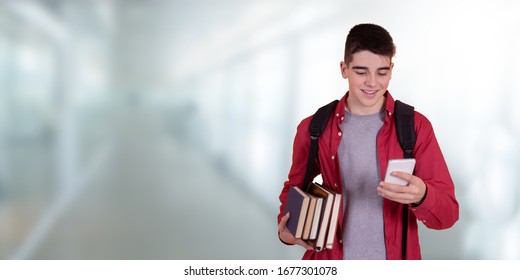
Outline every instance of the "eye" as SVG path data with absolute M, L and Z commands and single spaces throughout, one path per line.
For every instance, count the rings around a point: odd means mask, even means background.
M 388 71 L 383 71 L 385 72 L 378 72 L 377 74 L 380 76 L 386 76 L 388 73 Z
M 368 73 L 364 71 L 356 71 L 356 74 L 360 75 L 364 75 Z

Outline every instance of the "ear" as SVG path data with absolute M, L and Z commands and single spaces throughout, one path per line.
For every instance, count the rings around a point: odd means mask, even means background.
M 340 62 L 340 67 L 341 73 L 343 78 L 346 79 L 348 78 L 348 73 L 347 75 L 348 71 L 348 67 L 347 64 L 343 61 Z
M 389 75 L 390 73 L 390 79 L 392 77 L 393 67 L 394 67 L 394 63 L 392 62 L 390 66 L 390 71 Z

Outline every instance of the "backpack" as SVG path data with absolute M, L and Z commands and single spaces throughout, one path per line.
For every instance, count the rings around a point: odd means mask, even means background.
M 404 158 L 413 158 L 412 152 L 416 141 L 416 134 L 414 128 L 414 107 L 396 99 L 395 104 L 394 116 L 397 134 L 399 143 L 403 151 Z M 318 150 L 318 138 L 325 129 L 331 114 L 333 113 L 339 101 L 335 100 L 318 109 L 312 119 L 308 130 L 311 139 L 307 165 L 303 185 L 305 191 L 313 178 L 311 178 L 314 165 L 314 161 L 317 156 Z M 403 221 L 402 225 L 402 260 L 406 259 L 407 230 L 408 226 L 408 205 L 403 203 L 403 208 L 402 217 Z

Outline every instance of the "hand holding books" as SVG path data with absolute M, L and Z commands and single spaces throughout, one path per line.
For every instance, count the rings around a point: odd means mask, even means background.
M 298 244 L 308 249 L 309 244 L 313 250 L 319 251 L 326 249 L 332 249 L 336 233 L 338 221 L 339 209 L 341 201 L 341 194 L 331 191 L 316 183 L 310 183 L 305 192 L 297 187 L 291 187 L 288 194 L 284 212 L 285 214 L 279 225 L 278 232 L 282 241 L 289 244 Z
M 291 233 L 287 227 L 287 221 L 288 221 L 290 217 L 290 213 L 286 213 L 282 218 L 278 226 L 279 237 L 281 241 L 287 244 L 294 245 L 299 245 L 303 247 L 308 250 L 313 250 L 314 248 L 312 245 L 301 239 L 299 239 L 295 238 L 293 234 Z

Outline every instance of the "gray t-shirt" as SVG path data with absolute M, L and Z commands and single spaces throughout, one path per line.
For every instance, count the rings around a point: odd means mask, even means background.
M 378 133 L 384 122 L 384 112 L 377 113 L 372 115 L 357 115 L 347 112 L 345 119 L 340 126 L 343 133 L 338 153 L 343 183 L 345 212 L 343 224 L 343 237 L 344 259 L 360 259 L 364 260 L 375 259 L 386 259 L 386 250 L 384 234 L 383 205 L 383 199 L 377 193 L 377 187 L 381 179 L 377 155 L 376 139 Z

